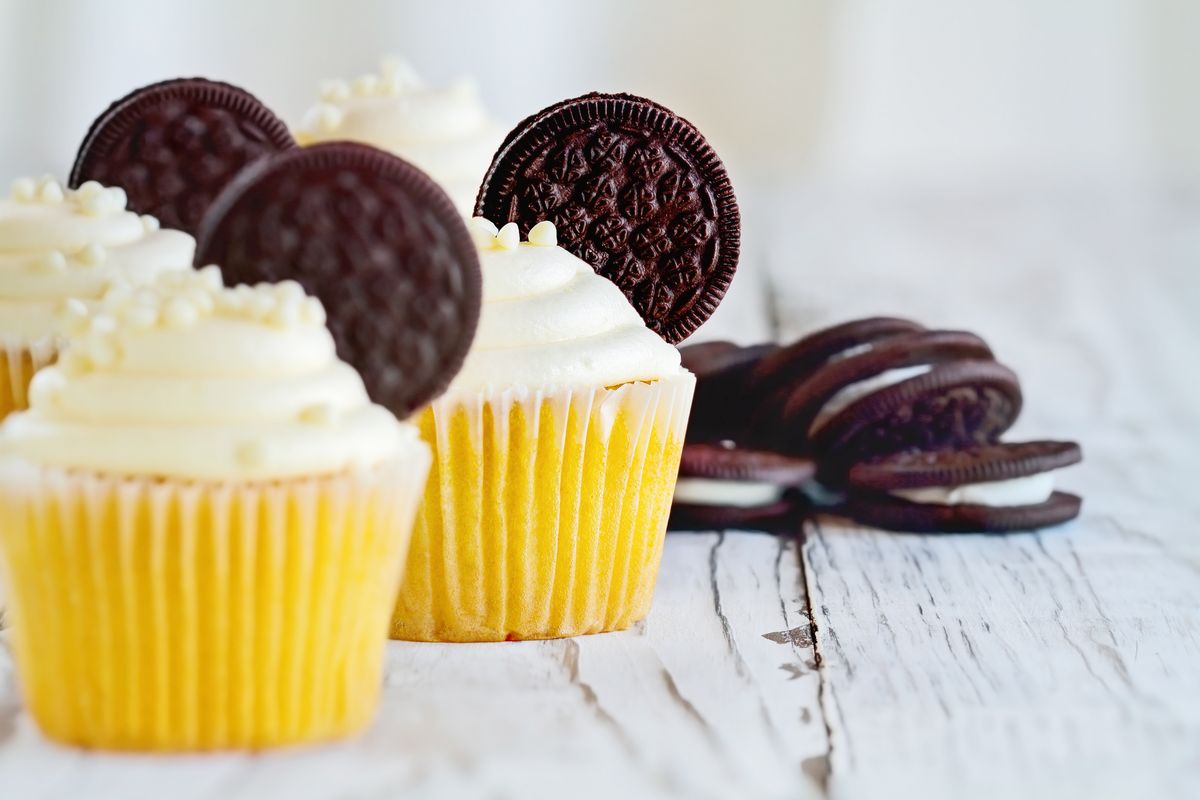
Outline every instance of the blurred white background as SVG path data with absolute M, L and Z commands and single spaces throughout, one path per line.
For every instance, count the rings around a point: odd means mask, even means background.
M 110 101 L 147 82 L 192 73 L 245 85 L 293 123 L 313 99 L 318 79 L 372 70 L 381 53 L 404 54 L 435 83 L 473 74 L 498 117 L 509 122 L 560 98 L 600 87 L 648 94 L 694 119 L 736 169 L 750 175 L 837 177 L 857 181 L 975 182 L 1029 180 L 1136 180 L 1200 176 L 1200 4 L 1192 0 L 903 0 L 761 0 L 737 3 L 718 0 L 607 0 L 603 2 L 366 0 L 268 2 L 241 0 L 170 3 L 157 0 L 0 0 L 0 99 L 7 114 L 0 132 L 0 172 L 7 176 L 44 171 L 64 173 L 88 124 Z
M 860 313 L 908 313 L 932 325 L 1016 330 L 1000 347 L 1046 372 L 1053 391 L 1059 364 L 1038 355 L 1055 341 L 1023 341 L 1024 316 L 1055 314 L 1061 341 L 1078 340 L 1081 327 L 1110 325 L 1123 314 L 1088 294 L 1099 283 L 1118 301 L 1164 290 L 1200 306 L 1200 3 L 1195 0 L 607 0 L 603 2 L 430 0 L 209 0 L 184 4 L 147 0 L 0 0 L 0 178 L 49 172 L 65 175 L 88 124 L 108 103 L 140 85 L 180 75 L 204 75 L 246 86 L 294 125 L 315 98 L 318 80 L 372 71 L 383 53 L 403 54 L 436 86 L 466 74 L 479 80 L 483 98 L 501 122 L 511 123 L 551 102 L 598 88 L 647 94 L 693 120 L 728 162 L 744 210 L 743 262 L 730 295 L 700 336 L 752 341 L 777 333 L 787 336 Z M 1180 321 L 1178 327 L 1134 332 L 1137 337 L 1186 336 L 1200 346 L 1200 320 Z M 1134 276 L 1148 273 L 1159 281 L 1121 289 Z M 989 315 L 1005 297 L 1008 316 Z

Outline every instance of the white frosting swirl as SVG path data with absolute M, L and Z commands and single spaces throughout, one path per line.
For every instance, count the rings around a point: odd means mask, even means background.
M 531 230 L 528 242 L 520 243 L 515 222 L 498 231 L 490 222 L 476 218 L 469 225 L 479 245 L 483 282 L 483 302 L 477 334 L 463 367 L 446 394 L 462 397 L 510 386 L 543 387 L 613 386 L 634 381 L 658 379 L 683 373 L 678 351 L 649 329 L 616 284 L 596 274 L 587 263 L 557 246 L 553 223 L 541 222 Z
M 77 190 L 65 190 L 51 176 L 36 181 L 27 177 L 14 182 L 9 198 L 0 199 L 0 336 L 24 341 L 62 335 L 56 314 L 65 299 L 97 300 L 115 283 L 141 284 L 153 280 L 159 273 L 190 269 L 196 243 L 184 232 L 160 229 L 158 221 L 126 210 L 126 193 L 118 188 L 105 188 L 95 182 L 87 182 Z
M 30 410 L 9 416 L 0 429 L 0 452 L 48 465 L 121 474 L 210 480 L 287 478 L 331 473 L 384 461 L 418 438 L 416 429 L 369 401 L 362 380 L 354 369 L 337 358 L 321 305 L 294 282 L 224 289 L 216 266 L 199 271 L 164 275 L 151 287 L 112 290 L 93 314 L 82 303 L 69 303 L 68 328 L 72 339 L 56 365 L 38 372 L 30 388 Z
M 405 62 L 395 59 L 384 60 L 380 73 L 361 76 L 350 82 L 333 80 L 322 83 L 319 102 L 308 111 L 294 137 L 302 144 L 334 140 L 360 141 L 389 151 L 410 161 L 440 183 L 463 214 L 470 215 L 482 179 L 506 132 L 490 118 L 472 81 L 460 80 L 443 89 L 428 88 Z

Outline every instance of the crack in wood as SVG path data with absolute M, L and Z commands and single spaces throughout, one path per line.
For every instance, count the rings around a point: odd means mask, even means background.
M 682 694 L 670 670 L 664 666 L 660 671 L 669 695 L 674 702 L 682 708 L 684 713 L 700 727 L 704 737 L 716 754 L 728 763 L 727 755 L 722 747 L 714 729 L 708 720 L 691 701 Z
M 735 671 L 739 677 L 744 679 L 748 678 L 748 668 L 735 640 L 731 625 L 722 607 L 721 595 L 717 575 L 719 549 L 725 540 L 725 531 L 719 531 L 715 542 L 709 553 L 709 569 L 710 587 L 712 594 L 714 612 L 719 621 L 725 641 L 730 653 L 734 658 Z
M 561 663 L 567 674 L 568 681 L 579 690 L 585 704 L 605 726 L 609 728 L 621 746 L 632 759 L 640 763 L 640 755 L 631 736 L 624 728 L 604 707 L 600 702 L 594 688 L 580 677 L 580 644 L 573 639 L 563 639 L 564 645 L 561 657 Z
M 804 546 L 799 546 L 796 553 L 802 583 L 805 588 L 803 610 L 809 625 L 809 639 L 813 652 L 814 667 L 818 678 L 818 709 L 825 732 L 825 753 L 805 759 L 800 766 L 825 795 L 829 794 L 833 770 L 832 762 L 834 746 L 830 710 L 827 700 L 827 692 L 831 702 L 836 703 L 832 686 L 824 669 L 820 636 L 813 605 L 814 591 L 818 589 L 819 581 L 809 568 Z M 820 529 L 816 519 L 809 519 L 802 528 L 803 542 L 807 543 L 810 524 L 814 535 L 820 537 Z
M 548 640 L 547 644 L 562 643 L 562 652 L 558 660 L 565 672 L 569 683 L 578 689 L 585 705 L 612 734 L 633 765 L 663 792 L 671 796 L 685 796 L 682 788 L 664 767 L 650 764 L 645 759 L 634 738 L 616 718 L 603 706 L 594 688 L 580 677 L 581 646 L 575 639 L 557 640 Z

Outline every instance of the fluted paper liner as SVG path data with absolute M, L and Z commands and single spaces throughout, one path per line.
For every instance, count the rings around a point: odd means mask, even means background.
M 28 408 L 28 388 L 35 372 L 55 361 L 61 348 L 60 343 L 52 337 L 43 338 L 31 341 L 16 337 L 0 337 L 0 347 L 3 351 L 0 357 L 0 422 L 12 412 Z M 6 609 L 6 590 L 0 578 L 0 629 L 7 627 L 11 618 Z
M 0 360 L 0 421 L 12 412 L 28 408 L 28 388 L 35 372 L 55 361 L 60 350 L 60 343 L 52 337 L 29 341 L 18 338 L 0 338 L 0 346 L 3 350 L 3 356 Z
M 11 635 L 25 702 L 45 734 L 63 743 L 114 749 L 195 750 L 262 747 L 329 739 L 353 732 L 368 723 L 377 702 L 387 627 L 417 506 L 430 461 L 427 448 L 417 441 L 403 459 L 368 470 L 326 477 L 243 484 L 118 478 L 41 468 L 23 462 L 0 465 L 0 568 L 5 568 L 13 623 Z
M 626 628 L 649 613 L 695 380 L 686 372 L 678 377 L 597 389 L 534 390 L 518 388 L 487 394 L 471 402 L 438 400 L 422 414 L 418 425 L 435 454 L 430 477 L 417 519 L 406 574 L 392 622 L 392 638 L 434 641 L 492 641 L 560 637 Z

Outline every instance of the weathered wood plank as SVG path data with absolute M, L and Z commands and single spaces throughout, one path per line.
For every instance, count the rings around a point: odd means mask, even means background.
M 826 521 L 813 525 L 804 549 L 824 677 L 823 700 L 832 731 L 831 765 L 834 796 L 951 797 L 1010 796 L 1033 797 L 1186 797 L 1200 786 L 1200 583 L 1197 568 L 1200 547 L 1175 552 L 1147 535 L 1090 515 L 1067 529 L 1002 537 L 926 537 L 890 535 Z
M 1065 473 L 1061 484 L 1085 496 L 1084 517 L 1065 528 L 1005 537 L 892 535 L 823 520 L 810 527 L 803 552 L 822 665 L 823 704 L 831 730 L 831 792 L 834 797 L 1194 797 L 1200 794 L 1200 545 L 1194 535 L 1200 504 L 1194 481 L 1200 476 L 1200 370 L 1192 369 L 1200 343 L 1200 231 L 1193 222 L 1200 206 L 1194 194 L 1093 193 L 1082 187 L 1075 191 L 946 193 L 833 193 L 794 198 L 781 214 L 797 222 L 789 236 L 776 239 L 771 272 L 787 290 L 777 297 L 785 336 L 863 313 L 902 313 L 933 325 L 976 329 L 1021 376 L 1027 405 L 1012 438 L 1078 438 L 1084 445 L 1086 463 Z M 782 280 L 797 249 L 822 266 L 822 279 L 806 285 Z

